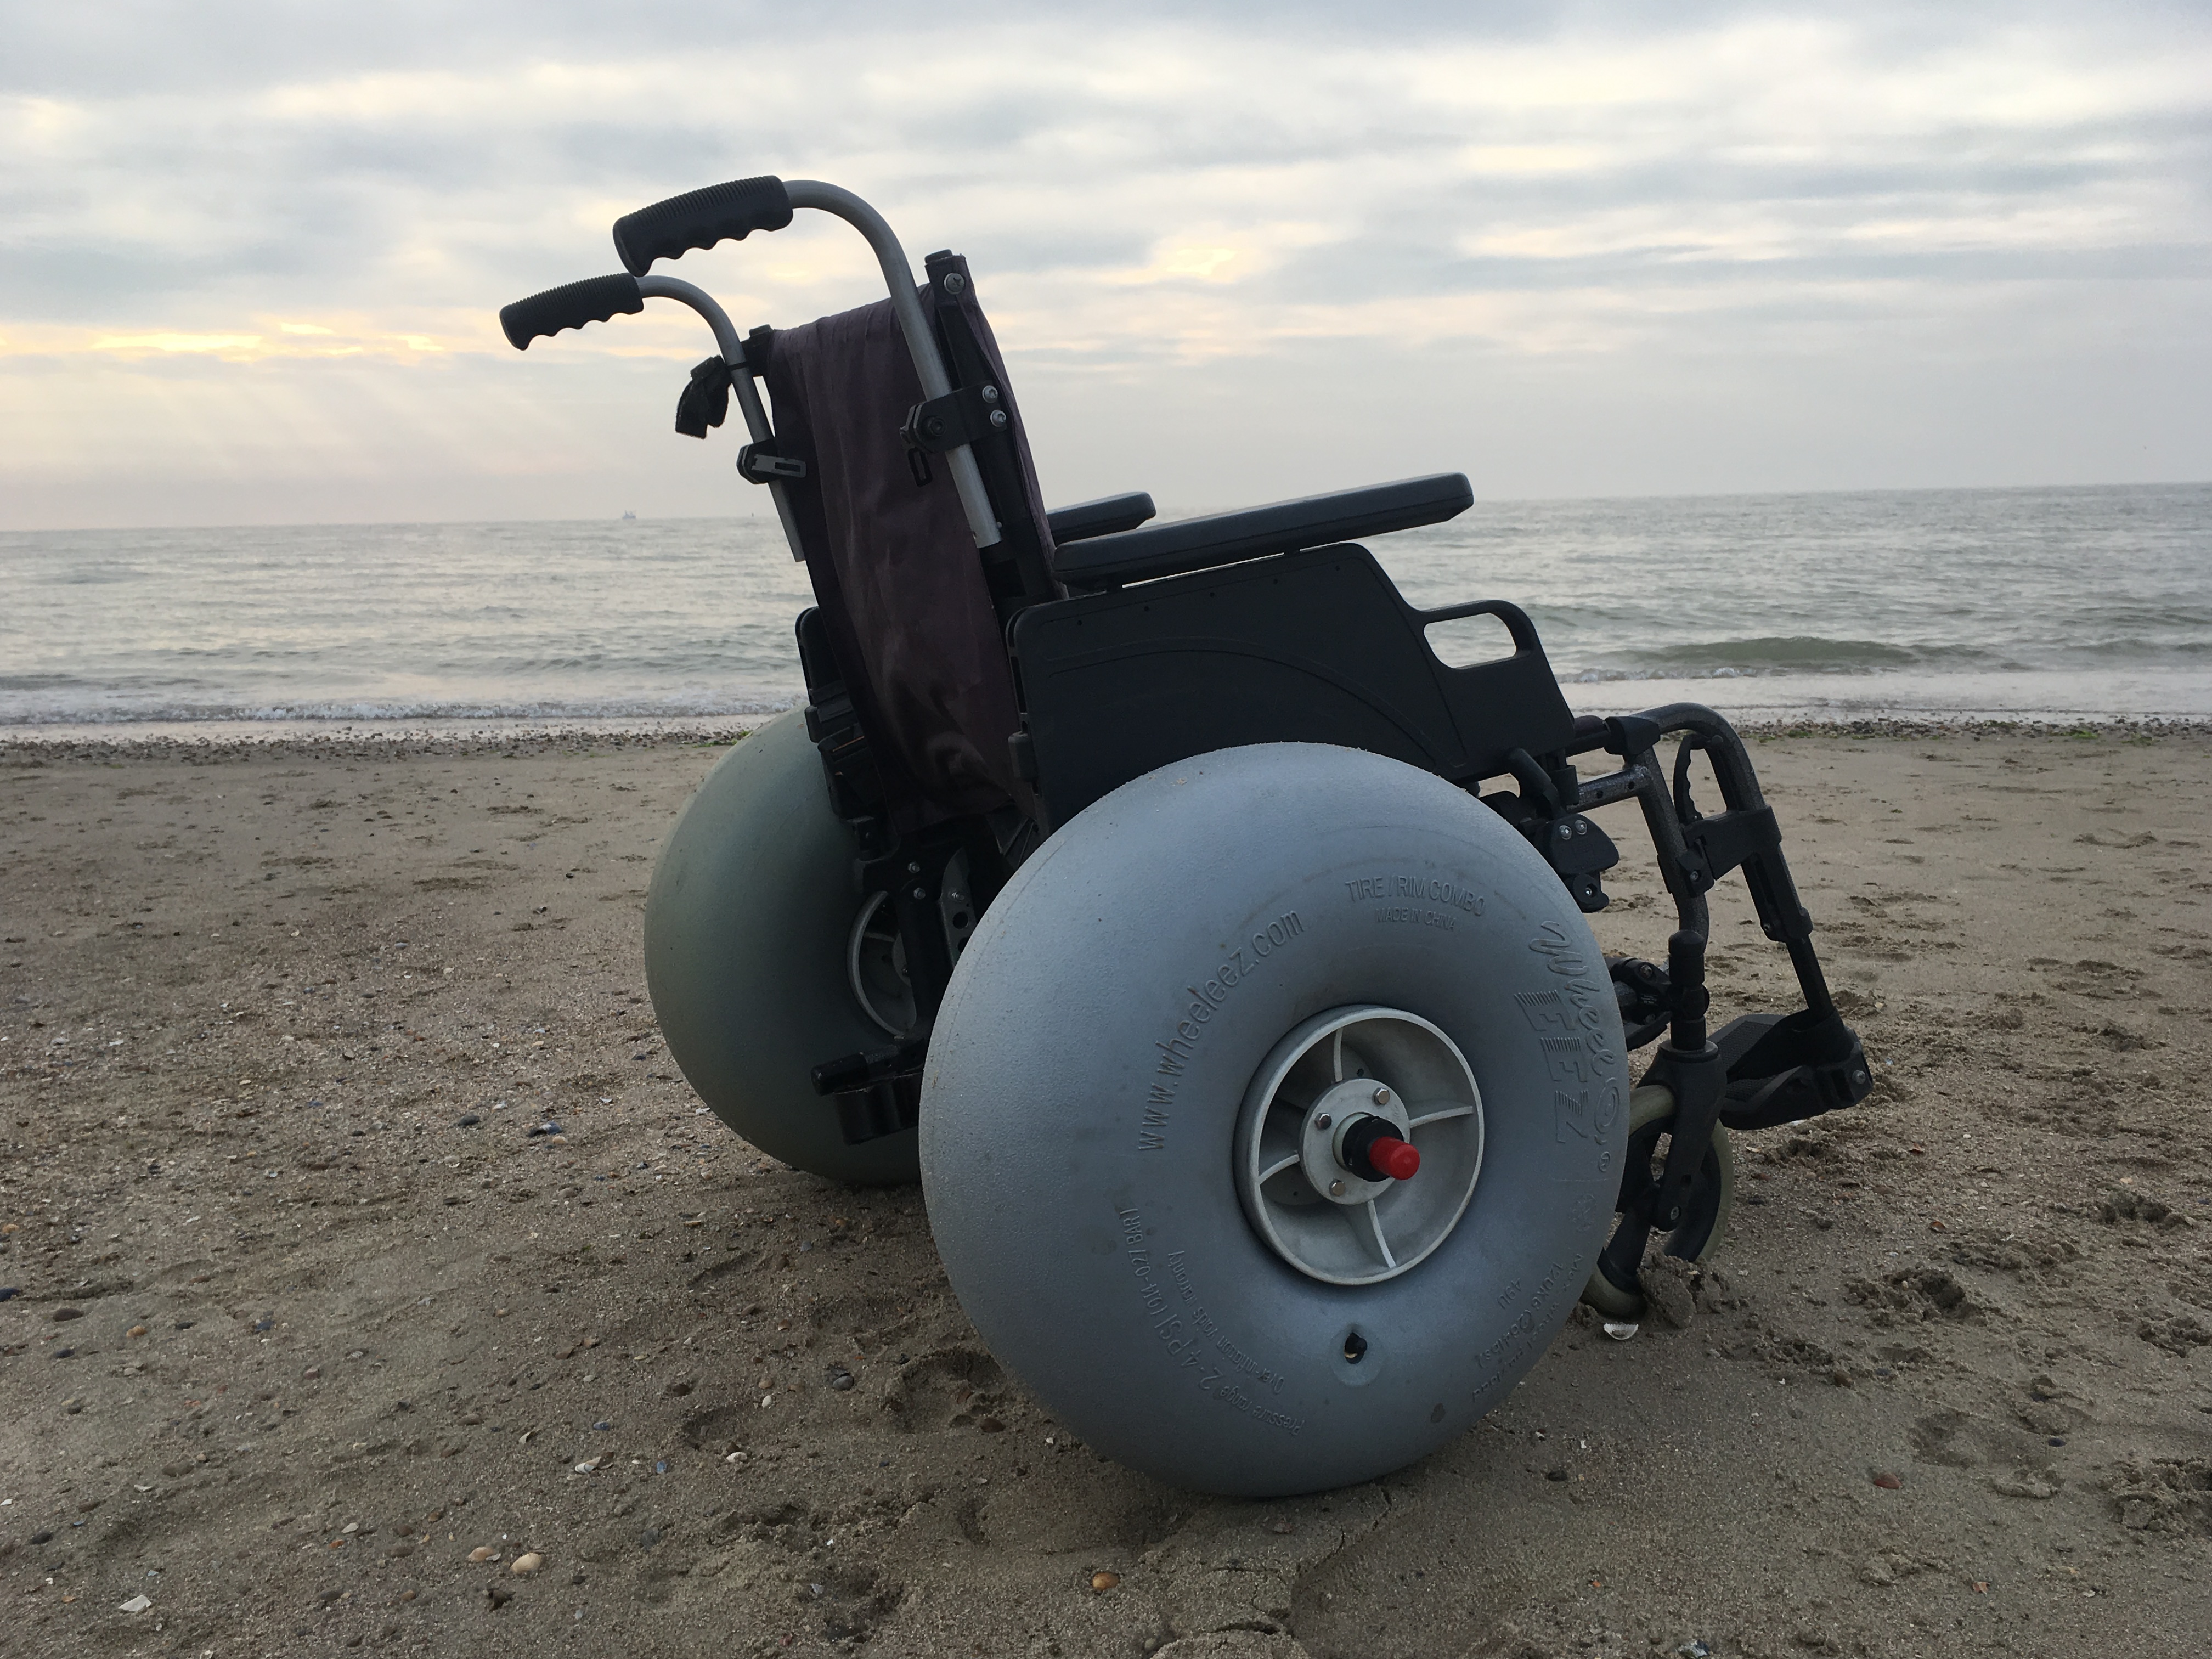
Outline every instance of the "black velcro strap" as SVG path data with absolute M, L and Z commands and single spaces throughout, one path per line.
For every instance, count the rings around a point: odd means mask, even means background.
M 717 356 L 701 362 L 690 373 L 690 380 L 679 398 L 674 427 L 678 434 L 703 440 L 709 428 L 720 428 L 726 416 L 730 391 L 730 372 L 723 359 Z

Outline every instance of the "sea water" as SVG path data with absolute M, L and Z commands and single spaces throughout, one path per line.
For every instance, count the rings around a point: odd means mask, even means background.
M 1744 717 L 2212 718 L 2212 484 L 1480 503 L 1452 523 L 1373 539 L 1371 545 L 1409 599 L 1426 608 L 1497 597 L 1529 611 L 1575 708 L 1604 714 L 1692 699 Z M 246 722 L 256 729 L 391 722 L 448 728 L 482 721 L 637 726 L 731 719 L 788 706 L 801 692 L 792 622 L 810 595 L 771 519 L 603 521 L 0 533 L 0 727 L 127 731 Z

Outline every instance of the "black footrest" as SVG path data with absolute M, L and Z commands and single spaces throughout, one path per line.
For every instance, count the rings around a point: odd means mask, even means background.
M 1733 1132 L 1752 1132 L 1812 1117 L 1858 1103 L 1871 1091 L 1871 1073 L 1860 1040 L 1836 1013 L 1817 1018 L 1806 1010 L 1790 1015 L 1761 1014 L 1741 1017 L 1715 1037 L 1727 1066 L 1729 1079 L 1718 1121 Z

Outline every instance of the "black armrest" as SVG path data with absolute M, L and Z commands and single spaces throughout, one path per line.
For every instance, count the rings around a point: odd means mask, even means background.
M 1447 520 L 1472 505 L 1471 486 L 1464 475 L 1454 473 L 1410 479 L 1095 537 L 1054 555 L 1056 575 L 1072 587 L 1101 587 L 1174 574 Z
M 1134 529 L 1152 518 L 1158 511 L 1149 493 L 1137 492 L 1091 501 L 1048 511 L 1048 522 L 1054 544 L 1063 546 L 1074 542 Z

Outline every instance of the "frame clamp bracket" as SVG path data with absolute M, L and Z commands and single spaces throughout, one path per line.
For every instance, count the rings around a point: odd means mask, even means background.
M 918 404 L 910 411 L 899 435 L 909 447 L 930 453 L 943 454 L 1008 429 L 1012 418 L 1003 404 L 1003 396 L 997 384 L 986 384 L 977 387 L 958 387 L 945 395 Z
M 1624 715 L 1607 718 L 1604 722 L 1604 750 L 1630 762 L 1654 750 L 1664 733 L 1658 723 L 1642 715 Z
M 1781 838 L 1772 807 L 1763 805 L 1756 808 L 1734 810 L 1697 818 L 1683 825 L 1687 870 L 1696 890 L 1702 892 L 1746 862 L 1780 850 Z

